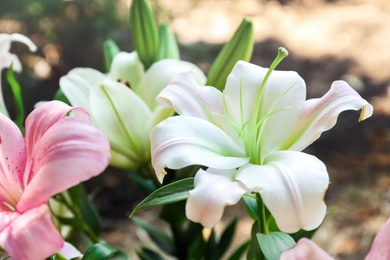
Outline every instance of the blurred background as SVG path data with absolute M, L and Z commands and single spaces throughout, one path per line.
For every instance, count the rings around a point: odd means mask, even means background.
M 336 259 L 362 259 L 368 250 L 374 236 L 390 215 L 390 91 L 390 2 L 386 0 L 282 0 L 278 1 L 232 0 L 149 0 L 158 22 L 168 22 L 178 38 L 182 59 L 195 63 L 206 72 L 225 42 L 229 40 L 244 17 L 252 17 L 255 31 L 255 45 L 252 62 L 265 67 L 269 66 L 276 55 L 279 46 L 289 49 L 290 55 L 277 69 L 295 70 L 305 79 L 308 89 L 308 98 L 320 97 L 327 91 L 334 80 L 342 79 L 347 81 L 366 99 L 374 106 L 374 117 L 358 124 L 359 112 L 349 111 L 341 115 L 335 128 L 325 134 L 305 151 L 318 157 L 328 166 L 331 183 L 325 199 L 331 212 L 313 239 Z M 124 51 L 133 51 L 127 16 L 132 0 L 17 0 L 2 0 L 0 6 L 0 33 L 21 33 L 27 35 L 38 47 L 37 53 L 30 53 L 23 44 L 12 44 L 12 52 L 18 54 L 25 68 L 18 77 L 23 89 L 27 110 L 31 110 L 37 101 L 52 99 L 59 86 L 58 79 L 74 67 L 91 67 L 103 71 L 102 41 L 113 38 Z M 113 170 L 87 183 L 90 189 L 99 186 L 96 203 L 103 217 L 104 237 L 106 241 L 133 254 L 136 245 L 148 238 L 141 230 L 136 229 L 128 217 L 130 211 L 141 197 L 131 182 L 123 173 Z M 227 208 L 226 221 L 238 212 L 242 215 L 235 243 L 240 243 L 249 237 L 251 223 L 240 205 Z M 11 93 L 3 75 L 3 90 L 12 113 Z M 143 217 L 155 221 L 155 210 L 147 210 Z

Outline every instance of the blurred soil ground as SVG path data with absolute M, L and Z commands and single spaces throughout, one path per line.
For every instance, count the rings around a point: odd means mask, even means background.
M 281 63 L 279 69 L 295 70 L 305 79 L 308 89 L 308 98 L 320 97 L 327 91 L 334 80 L 345 79 L 365 98 L 376 108 L 373 117 L 358 124 L 359 112 L 349 111 L 341 115 L 335 128 L 323 134 L 321 138 L 305 151 L 324 161 L 328 168 L 331 184 L 326 196 L 327 206 L 332 210 L 313 239 L 330 254 L 338 259 L 363 259 L 374 236 L 390 215 L 390 115 L 390 2 L 385 0 L 361 1 L 357 0 L 335 1 L 284 1 L 225 0 L 192 1 L 158 0 L 159 19 L 168 19 L 182 46 L 182 58 L 190 60 L 202 50 L 212 49 L 206 58 L 197 62 L 206 71 L 210 65 L 206 62 L 213 59 L 217 53 L 211 46 L 227 42 L 245 15 L 253 18 L 256 42 L 252 62 L 262 66 L 268 66 L 274 58 L 279 46 L 285 46 L 291 55 Z M 107 215 L 103 222 L 107 231 L 103 235 L 110 244 L 124 248 L 134 255 L 135 241 L 147 241 L 146 235 L 125 218 L 118 218 L 115 222 Z M 226 222 L 235 214 L 241 212 L 240 224 L 236 239 L 237 244 L 249 238 L 251 222 L 242 209 L 242 205 L 227 208 L 225 216 Z M 129 183 L 118 182 L 117 177 L 104 175 L 114 187 L 121 184 L 127 191 Z M 144 211 L 141 216 L 155 222 L 156 210 Z M 120 201 L 111 201 L 107 198 L 107 207 L 120 206 Z M 132 210 L 127 205 L 125 210 Z

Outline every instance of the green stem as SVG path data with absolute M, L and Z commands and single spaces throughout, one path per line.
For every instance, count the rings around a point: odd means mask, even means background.
M 266 224 L 265 207 L 264 203 L 259 193 L 256 194 L 256 198 L 258 205 L 258 213 L 259 221 L 258 219 L 260 233 L 265 234 L 269 233 L 268 232 L 268 229 Z

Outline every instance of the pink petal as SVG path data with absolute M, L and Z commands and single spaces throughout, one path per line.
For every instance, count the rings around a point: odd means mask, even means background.
M 4 203 L 7 203 L 15 207 L 21 195 L 23 188 L 23 176 L 25 168 L 26 158 L 26 151 L 23 137 L 19 129 L 9 118 L 2 114 L 0 114 L 0 209 L 9 210 L 9 207 Z
M 4 229 L 0 232 L 0 246 L 4 248 L 7 253 L 14 259 L 33 260 L 41 260 L 46 258 L 57 252 L 62 248 L 64 243 L 63 239 L 52 221 L 49 209 L 47 205 L 43 205 L 37 208 L 33 208 L 25 212 L 15 219 Z
M 367 256 L 366 255 L 366 260 L 388 259 L 390 259 L 390 217 L 387 221 L 376 236 L 373 242 L 370 250 Z
M 84 109 L 80 108 L 75 108 L 71 107 L 64 103 L 59 101 L 51 101 L 43 104 L 37 108 L 32 111 L 27 118 L 25 123 L 26 131 L 25 139 L 27 152 L 27 168 L 30 168 L 30 164 L 34 155 L 36 148 L 39 144 L 40 140 L 45 133 L 54 125 L 60 120 L 64 118 L 71 111 L 75 116 L 83 119 L 89 121 L 90 119 L 89 115 Z M 31 171 L 24 175 L 24 181 L 25 187 L 33 176 Z
M 65 190 L 100 173 L 105 169 L 109 162 L 110 156 L 110 149 L 108 141 L 103 132 L 89 123 L 79 118 L 69 117 L 60 120 L 53 125 L 44 134 L 37 145 L 32 158 L 31 176 L 34 176 L 28 184 L 16 208 L 21 212 L 46 202 L 49 197 Z
M 330 90 L 320 99 L 311 99 L 306 101 L 294 129 L 279 149 L 284 150 L 294 150 L 301 151 L 320 137 L 321 133 L 330 129 L 336 124 L 337 118 L 340 113 L 347 110 L 357 110 L 362 109 L 359 121 L 361 121 L 371 116 L 373 112 L 373 107 L 365 100 L 353 89 L 344 81 L 335 81 L 332 85 Z
M 235 179 L 240 181 L 253 191 L 259 192 L 265 204 L 273 215 L 280 230 L 289 233 L 294 233 L 301 229 L 312 230 L 318 227 L 322 222 L 326 213 L 326 206 L 323 199 L 329 183 L 329 177 L 325 166 L 320 160 L 313 156 L 301 152 L 291 151 L 278 151 L 271 154 L 265 158 L 264 165 L 255 165 L 249 164 L 240 168 Z
M 280 260 L 330 260 L 335 259 L 330 256 L 322 249 L 312 241 L 306 238 L 301 238 L 298 242 L 293 248 L 285 252 L 281 255 Z
M 195 222 L 200 223 L 209 229 L 221 220 L 225 206 L 229 205 L 233 205 L 237 203 L 248 189 L 241 183 L 234 180 L 234 176 L 237 171 L 235 169 L 231 170 L 219 170 L 210 168 L 206 171 L 200 169 L 195 176 L 195 188 L 189 192 L 189 196 L 186 205 L 186 212 L 187 218 Z

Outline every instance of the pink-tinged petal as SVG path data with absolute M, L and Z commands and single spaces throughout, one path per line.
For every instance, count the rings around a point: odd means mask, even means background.
M 301 238 L 298 242 L 293 248 L 285 252 L 281 255 L 280 260 L 331 260 L 335 258 L 333 258 L 311 240 L 306 238 Z
M 240 181 L 253 191 L 259 192 L 265 204 L 275 218 L 277 225 L 283 232 L 292 233 L 296 232 L 301 229 L 308 230 L 312 230 L 318 227 L 322 222 L 326 213 L 326 206 L 323 199 L 329 184 L 329 177 L 325 166 L 320 160 L 313 156 L 304 153 L 293 151 L 278 151 L 270 154 L 265 160 L 263 165 L 255 165 L 249 164 L 239 169 L 236 179 Z
M 371 246 L 371 248 L 367 256 L 366 255 L 366 260 L 369 260 L 390 259 L 390 220 L 389 218 L 376 236 Z
M 245 151 L 239 146 L 224 132 L 221 129 L 207 121 L 195 117 L 178 116 L 168 118 L 156 126 L 151 132 L 151 140 L 152 164 L 160 183 L 166 173 L 164 168 L 179 169 L 191 165 L 202 165 L 218 169 L 232 169 L 245 164 L 250 160 L 245 155 Z
M 20 42 L 28 46 L 31 52 L 35 52 L 37 50 L 37 46 L 27 37 L 24 35 L 16 33 L 14 33 L 10 35 L 12 41 Z
M 61 77 L 59 83 L 61 89 L 72 105 L 73 106 L 79 106 L 84 108 L 88 111 L 90 111 L 90 103 L 89 98 L 90 92 L 92 87 L 106 78 L 106 75 L 94 69 L 88 68 L 76 68 L 69 71 L 67 75 Z
M 29 175 L 33 177 L 28 184 L 17 206 L 18 211 L 22 212 L 43 203 L 47 202 L 50 197 L 101 173 L 108 165 L 110 158 L 110 149 L 108 140 L 102 131 L 84 120 L 72 117 L 67 117 L 62 119 L 52 126 L 42 137 L 32 157 L 32 166 L 30 170 Z
M 296 123 L 301 107 L 306 99 L 306 88 L 304 80 L 294 71 L 273 71 L 267 81 L 261 93 L 261 85 L 269 69 L 263 68 L 247 62 L 241 61 L 237 62 L 227 80 L 226 87 L 224 91 L 224 97 L 229 115 L 240 128 L 248 122 L 254 124 L 261 120 L 263 129 L 260 133 L 261 144 L 261 154 L 266 155 L 280 145 L 290 133 Z M 255 119 L 255 113 L 258 113 Z M 259 103 L 258 107 L 255 106 Z
M 136 51 L 130 53 L 124 52 L 120 52 L 116 54 L 112 62 L 109 74 L 108 76 L 115 81 L 122 82 L 130 87 L 134 87 L 138 85 L 142 78 L 144 74 L 144 67 L 139 58 Z
M 168 108 L 173 108 L 179 115 L 186 116 L 194 116 L 211 122 L 215 124 L 221 124 L 219 122 L 223 120 L 224 111 L 223 98 L 222 93 L 214 87 L 202 86 L 198 85 L 193 75 L 186 73 L 182 73 L 173 78 L 171 82 L 161 92 L 155 100 L 161 105 Z
M 306 101 L 294 129 L 290 135 L 279 148 L 285 150 L 285 149 L 301 151 L 320 137 L 321 133 L 330 129 L 336 124 L 337 118 L 340 113 L 347 110 L 356 110 L 363 109 L 358 121 L 361 121 L 371 116 L 373 112 L 373 107 L 365 100 L 353 89 L 344 81 L 335 81 L 332 85 L 330 90 L 321 98 L 317 99 L 311 99 Z
M 83 256 L 80 251 L 79 251 L 71 244 L 65 241 L 63 248 L 58 252 L 67 259 L 71 259 Z
M 145 128 L 148 120 L 151 114 L 150 110 L 143 100 L 134 93 L 134 91 L 123 84 L 110 80 L 104 80 L 102 83 L 92 89 L 90 97 L 92 115 L 94 124 L 103 130 L 106 134 L 110 141 L 112 149 L 119 153 L 123 154 L 133 161 L 134 166 L 130 169 L 134 170 L 142 164 L 150 160 L 149 137 L 149 133 L 150 129 Z
M 223 214 L 225 206 L 236 204 L 241 198 L 245 192 L 250 191 L 241 183 L 233 180 L 237 170 L 233 169 L 229 170 L 221 170 L 208 168 L 207 172 L 201 169 L 195 174 L 195 188 L 189 192 L 189 196 L 186 205 L 186 214 L 187 218 L 194 222 L 200 223 L 207 228 L 212 228 L 215 224 L 219 222 Z
M 15 219 L 20 216 L 20 213 L 19 213 L 15 211 L 11 211 L 1 210 L 0 213 L 0 233 Z
M 26 161 L 26 150 L 23 136 L 19 129 L 9 118 L 2 114 L 0 114 L 0 209 L 7 210 L 11 210 L 10 206 L 14 208 L 22 193 L 23 187 L 23 177 Z
M 171 59 L 165 59 L 157 62 L 152 65 L 146 72 L 139 85 L 133 88 L 135 92 L 144 100 L 151 110 L 154 110 L 159 104 L 154 100 L 157 96 L 167 85 L 175 75 L 183 72 L 187 72 L 193 75 L 198 83 L 202 85 L 206 83 L 206 77 L 202 71 L 198 67 L 191 63 L 184 61 L 175 60 Z
M 25 212 L 15 219 L 4 229 L 0 232 L 0 245 L 13 259 L 34 260 L 42 260 L 58 252 L 63 247 L 64 241 L 63 239 L 57 230 L 52 220 L 48 206 L 45 204 L 37 208 L 33 208 L 30 210 Z

